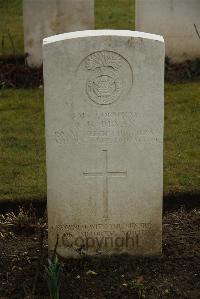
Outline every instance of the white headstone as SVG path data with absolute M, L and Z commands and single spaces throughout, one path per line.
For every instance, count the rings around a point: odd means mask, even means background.
M 136 0 L 136 30 L 162 35 L 164 37 L 166 46 L 166 55 L 170 58 L 172 62 L 178 63 L 189 59 L 192 60 L 200 57 L 200 0 Z
M 49 249 L 53 250 L 58 236 L 58 253 L 65 257 L 78 257 L 81 253 L 91 255 L 119 253 L 142 254 L 159 254 L 161 250 L 163 163 L 163 140 L 164 42 L 161 36 L 129 31 L 99 30 L 77 32 L 50 37 L 44 40 L 44 68 L 45 90 L 47 167 L 49 242 Z
M 43 38 L 54 35 L 67 32 L 90 29 L 94 29 L 94 0 L 23 0 L 23 11 L 24 33 L 24 42 L 25 52 L 27 56 L 27 62 L 30 67 L 38 67 L 42 65 L 42 42 Z

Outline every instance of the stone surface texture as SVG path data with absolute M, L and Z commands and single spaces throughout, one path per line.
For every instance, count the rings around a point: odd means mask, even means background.
M 80 30 L 94 29 L 94 0 L 23 0 L 23 12 L 24 34 L 24 41 L 25 53 L 27 56 L 27 62 L 30 67 L 38 67 L 42 65 L 42 42 L 43 38 L 62 33 Z
M 58 235 L 58 253 L 65 257 L 78 257 L 84 254 L 92 255 L 128 253 L 134 255 L 152 255 L 161 253 L 163 173 L 163 161 L 164 67 L 164 42 L 161 36 L 131 31 L 101 30 L 91 30 L 60 35 L 44 39 L 43 47 L 44 57 L 45 104 L 48 200 L 49 249 L 53 251 Z
M 178 63 L 189 59 L 192 60 L 200 57 L 200 0 L 136 0 L 136 30 L 162 35 L 164 37 L 166 48 L 166 55 L 170 58 L 172 62 Z

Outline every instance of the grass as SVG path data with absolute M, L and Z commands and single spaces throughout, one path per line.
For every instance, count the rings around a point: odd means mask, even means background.
M 23 31 L 22 1 L 23 0 L 0 0 L 0 56 L 8 56 L 13 54 L 18 56 L 24 54 Z M 96 22 L 95 29 L 103 29 L 107 28 L 114 29 L 134 29 L 134 21 L 135 11 L 134 0 L 95 0 L 95 18 Z
M 200 151 L 200 144 L 199 140 L 200 134 L 199 123 L 200 101 L 200 85 L 198 81 L 197 83 L 179 84 L 174 85 L 172 84 L 167 84 L 165 88 L 165 129 L 164 174 L 164 190 L 166 194 L 171 193 L 193 193 L 199 191 L 200 181 L 200 177 L 199 173 L 200 165 L 199 155 Z
M 135 1 L 133 0 L 95 0 L 95 11 L 96 29 L 123 29 L 134 30 L 135 24 Z
M 45 163 L 44 130 L 43 99 L 43 93 L 41 89 L 29 90 L 20 90 L 9 89 L 0 92 L 0 113 L 1 117 L 0 134 L 0 151 L 1 155 L 0 166 L 0 200 L 4 201 L 40 199 L 44 198 L 46 194 Z
M 19 55 L 23 55 L 24 51 L 23 38 L 23 28 L 22 5 L 22 0 L 0 0 L 0 56 Z
M 40 89 L 17 90 L 9 89 L 1 90 L 0 105 L 1 122 L 0 131 L 0 150 L 1 154 L 0 167 L 0 200 L 5 201 L 40 200 L 46 198 L 46 176 L 45 163 L 44 130 L 43 91 Z M 165 195 L 172 193 L 191 193 L 199 191 L 199 145 L 198 141 L 199 135 L 199 122 L 198 115 L 200 108 L 198 104 L 200 96 L 200 83 L 191 83 L 189 84 L 167 84 L 165 90 L 165 136 L 164 165 L 164 191 Z

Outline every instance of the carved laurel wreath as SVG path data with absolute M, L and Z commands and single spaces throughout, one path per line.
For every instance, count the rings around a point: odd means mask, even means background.
M 89 70 L 95 70 L 96 68 L 107 67 L 111 67 L 115 70 L 118 70 L 121 66 L 121 57 L 113 52 L 105 51 L 100 51 L 102 52 L 97 52 L 92 54 L 87 58 L 86 63 L 86 68 Z

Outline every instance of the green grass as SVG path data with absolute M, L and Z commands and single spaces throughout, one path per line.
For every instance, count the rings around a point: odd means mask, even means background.
M 198 81 L 197 83 L 179 84 L 174 85 L 172 84 L 167 84 L 165 88 L 165 130 L 164 173 L 164 190 L 166 194 L 171 193 L 191 193 L 200 191 L 200 173 L 199 175 L 200 163 L 199 157 L 200 151 L 200 130 L 199 123 L 200 101 L 200 85 Z
M 95 0 L 95 11 L 96 29 L 123 29 L 134 30 L 135 24 L 135 1 L 133 0 Z
M 40 200 L 46 197 L 46 176 L 45 163 L 44 130 L 43 93 L 41 89 L 16 90 L 10 89 L 4 89 L 0 95 L 0 112 L 1 116 L 0 137 L 0 150 L 1 154 L 0 167 L 0 201 Z M 191 193 L 199 191 L 199 171 L 200 167 L 199 158 L 199 145 L 198 141 L 199 135 L 199 113 L 200 107 L 198 104 L 200 96 L 200 83 L 191 83 L 189 84 L 167 84 L 165 90 L 165 140 L 164 163 L 164 191 L 165 195 L 172 193 Z
M 0 134 L 0 151 L 1 155 L 0 164 L 0 200 L 6 201 L 21 200 L 42 199 L 46 194 L 45 165 L 44 129 L 43 100 L 43 93 L 41 89 L 29 90 L 17 90 L 11 89 L 7 90 L 1 91 L 0 98 L 0 113 L 1 117 Z
M 0 56 L 19 55 L 23 55 L 24 51 L 23 38 L 23 29 L 22 6 L 22 0 L 0 0 Z
M 0 0 L 0 56 L 19 55 L 24 55 L 23 32 L 22 2 L 22 0 Z M 135 13 L 134 0 L 95 0 L 95 17 L 96 23 L 95 28 L 98 29 L 134 29 L 134 21 Z

